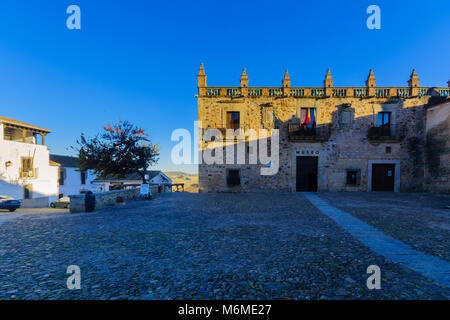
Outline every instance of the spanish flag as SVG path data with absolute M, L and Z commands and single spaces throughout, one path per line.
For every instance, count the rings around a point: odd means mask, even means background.
M 303 124 L 306 125 L 311 121 L 310 116 L 310 108 L 307 108 L 306 116 Z

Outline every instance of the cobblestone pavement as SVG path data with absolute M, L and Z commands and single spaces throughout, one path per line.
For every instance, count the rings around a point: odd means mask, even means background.
M 70 215 L 65 213 L 25 215 L 0 225 L 0 298 L 9 299 L 264 299 L 449 299 L 449 290 L 410 270 L 390 262 L 366 248 L 309 203 L 302 194 L 179 194 L 165 194 L 153 201 L 130 203 L 126 206 L 97 212 Z M 366 285 L 366 268 L 374 264 L 381 268 L 381 290 L 369 290 Z M 67 290 L 66 285 L 68 265 L 78 265 L 81 269 L 81 290 Z
M 48 213 L 63 212 L 68 213 L 69 211 L 68 209 L 64 209 L 56 208 L 55 209 L 51 208 L 20 208 L 11 213 L 9 210 L 5 210 L 1 209 L 0 212 L 0 216 L 14 214 L 14 215 L 19 214 L 29 214 Z
M 347 212 L 393 237 L 406 243 L 416 250 L 450 261 L 450 210 L 443 207 L 450 205 L 450 195 L 415 193 L 376 193 L 318 193 L 319 197 L 327 201 L 332 205 Z

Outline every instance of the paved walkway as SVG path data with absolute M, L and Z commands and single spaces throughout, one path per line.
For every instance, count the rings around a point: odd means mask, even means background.
M 450 289 L 425 276 L 374 252 L 342 228 L 299 193 L 210 194 L 166 193 L 152 201 L 129 202 L 124 206 L 103 209 L 96 212 L 75 214 L 55 213 L 27 214 L 0 224 L 0 299 L 251 299 L 450 299 Z M 380 290 L 369 290 L 366 283 L 369 276 L 366 271 L 369 265 L 378 265 L 382 271 L 382 286 Z M 69 290 L 66 284 L 69 276 L 66 272 L 69 265 L 78 265 L 81 271 L 81 290 Z
M 308 200 L 321 211 L 350 233 L 354 237 L 375 252 L 391 260 L 434 280 L 443 286 L 450 287 L 450 263 L 435 257 L 420 252 L 412 249 L 409 245 L 388 236 L 384 233 L 349 214 L 328 204 L 327 202 L 321 199 L 317 195 L 310 193 L 304 193 Z
M 0 215 L 0 225 L 6 222 L 7 221 L 8 221 L 20 216 L 20 214 L 9 214 L 5 215 Z

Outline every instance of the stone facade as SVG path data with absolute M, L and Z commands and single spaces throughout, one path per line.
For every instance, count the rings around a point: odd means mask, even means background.
M 450 101 L 445 102 L 427 107 L 426 116 L 426 135 L 425 160 L 425 190 L 435 192 L 450 193 Z
M 424 183 L 424 155 L 426 136 L 425 122 L 427 105 L 432 101 L 443 99 L 450 95 L 450 88 L 420 88 L 416 70 L 412 73 L 407 87 L 377 87 L 374 72 L 370 71 L 365 87 L 351 87 L 339 88 L 333 87 L 333 79 L 329 69 L 324 80 L 324 88 L 290 87 L 290 78 L 287 70 L 282 81 L 282 87 L 248 87 L 249 80 L 245 69 L 242 75 L 240 87 L 207 87 L 206 75 L 202 64 L 198 77 L 198 92 L 199 146 L 203 153 L 219 148 L 224 151 L 224 160 L 226 156 L 225 148 L 220 147 L 222 140 L 208 141 L 201 135 L 208 129 L 217 128 L 222 132 L 228 127 L 227 118 L 229 112 L 239 112 L 239 128 L 242 135 L 232 140 L 224 139 L 226 145 L 242 144 L 247 152 L 256 147 L 244 132 L 249 129 L 279 129 L 279 171 L 273 175 L 261 175 L 260 169 L 267 165 L 260 161 L 255 164 L 207 164 L 199 163 L 199 192 L 234 192 L 267 190 L 294 191 L 298 190 L 297 171 L 298 156 L 308 156 L 317 157 L 318 167 L 316 186 L 318 191 L 372 191 L 372 167 L 378 164 L 392 164 L 395 168 L 394 191 L 422 191 Z M 313 136 L 296 136 L 291 130 L 301 124 L 301 111 L 307 108 L 314 109 L 315 123 Z M 390 113 L 389 134 L 379 134 L 378 117 L 380 112 Z M 240 183 L 231 187 L 227 181 L 230 169 L 238 170 Z M 355 172 L 355 183 L 348 184 L 348 171 Z

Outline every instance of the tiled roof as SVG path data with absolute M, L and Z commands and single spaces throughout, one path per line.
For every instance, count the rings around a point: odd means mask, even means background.
M 70 156 L 58 155 L 50 154 L 50 160 L 60 164 L 61 167 L 74 168 L 78 168 L 77 162 L 77 158 L 75 157 Z
M 123 176 L 110 176 L 103 178 L 99 178 L 95 180 L 97 181 L 142 181 L 142 176 L 138 173 L 133 173 Z M 149 176 L 149 180 L 153 179 L 155 177 L 162 172 L 158 170 L 150 170 L 152 171 L 147 171 L 147 175 Z
M 49 160 L 50 167 L 51 166 L 60 166 L 60 164 L 51 160 Z
M 0 116 L 0 123 L 10 124 L 16 126 L 24 128 L 32 129 L 38 131 L 49 133 L 52 131 L 41 127 L 40 127 L 23 122 L 10 118 L 2 116 Z

